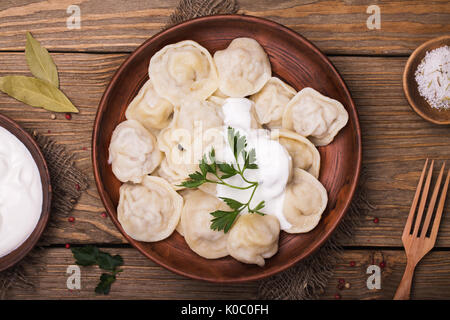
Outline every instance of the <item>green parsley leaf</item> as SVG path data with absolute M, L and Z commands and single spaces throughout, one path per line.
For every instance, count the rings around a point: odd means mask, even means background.
M 236 200 L 229 198 L 224 197 L 220 197 L 231 209 L 238 210 L 243 206 L 246 205 Z
M 233 164 L 223 163 L 222 163 L 217 164 L 217 165 L 221 172 L 228 174 L 232 174 L 234 175 L 238 173 L 238 171 L 234 168 Z
M 177 186 L 188 188 L 196 188 L 200 186 L 201 185 L 207 181 L 201 180 L 187 180 L 180 183 L 182 184 Z
M 261 201 L 256 207 L 248 211 L 255 213 L 257 213 L 261 215 L 266 215 L 258 210 L 260 210 L 264 208 L 265 206 L 265 201 Z
M 100 268 L 105 270 L 114 272 L 115 271 L 117 267 L 119 267 L 123 265 L 123 258 L 119 255 L 112 256 L 108 253 L 103 252 L 99 252 L 98 259 L 97 257 L 98 264 Z
M 247 144 L 246 137 L 241 135 L 238 131 L 231 127 L 227 128 L 227 136 L 230 148 L 233 153 L 237 165 L 237 169 L 233 164 L 217 162 L 214 147 L 208 154 L 204 154 L 199 164 L 199 170 L 189 175 L 189 179 L 183 182 L 180 186 L 188 188 L 196 188 L 205 183 L 214 183 L 241 190 L 248 190 L 253 188 L 253 192 L 250 197 L 247 203 L 242 203 L 236 200 L 229 198 L 221 198 L 228 206 L 232 211 L 217 210 L 210 214 L 214 217 L 211 221 L 211 229 L 221 231 L 222 229 L 225 233 L 229 231 L 238 215 L 247 207 L 249 212 L 264 215 L 260 210 L 266 205 L 263 200 L 253 209 L 250 208 L 250 204 L 256 189 L 259 185 L 257 181 L 249 181 L 245 178 L 244 173 L 246 169 L 257 169 L 255 149 L 246 150 Z M 249 185 L 245 186 L 235 186 L 224 180 L 234 176 L 239 175 Z M 211 173 L 214 177 L 206 179 L 207 173 Z M 244 162 L 244 165 L 241 169 L 240 162 L 241 157 Z
M 239 213 L 238 211 L 226 211 L 218 210 L 211 213 L 210 214 L 215 218 L 211 220 L 212 223 L 210 227 L 213 230 L 221 231 L 222 230 L 226 233 L 229 231 Z
M 252 149 L 251 149 L 248 155 L 249 160 L 249 164 L 253 164 L 256 163 L 256 152 L 254 148 Z
M 83 266 L 91 266 L 97 264 L 101 269 L 106 270 L 112 272 L 112 274 L 104 273 L 101 275 L 99 283 L 95 289 L 95 292 L 101 294 L 109 294 L 111 285 L 116 281 L 116 274 L 123 270 L 117 270 L 117 268 L 123 265 L 123 258 L 119 255 L 112 256 L 112 255 L 106 252 L 100 251 L 97 247 L 91 246 L 83 246 L 85 247 L 71 248 L 72 252 L 77 264 Z
M 247 167 L 249 169 L 258 169 L 258 165 L 254 163 L 250 163 Z
M 111 274 L 103 273 L 100 278 L 100 282 L 98 284 L 95 289 L 95 292 L 99 294 L 103 294 L 105 295 L 109 294 L 111 287 L 111 286 L 116 280 L 116 276 Z
M 93 265 L 97 263 L 97 258 L 99 253 L 99 249 L 97 247 L 91 246 L 86 246 L 82 247 L 76 247 L 71 249 L 71 250 L 76 261 L 74 262 L 78 265 L 85 266 L 89 266 Z

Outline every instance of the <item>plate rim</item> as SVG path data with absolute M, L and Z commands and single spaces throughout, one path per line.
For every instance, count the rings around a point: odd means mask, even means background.
M 320 51 L 314 44 L 298 33 L 291 29 L 281 24 L 271 20 L 254 16 L 235 14 L 223 14 L 195 18 L 171 26 L 157 33 L 146 40 L 127 57 L 116 71 L 107 86 L 99 103 L 94 123 L 94 127 L 92 135 L 92 150 L 91 154 L 94 172 L 94 178 L 100 197 L 109 217 L 113 222 L 115 226 L 133 247 L 146 257 L 155 263 L 176 274 L 193 279 L 198 280 L 215 283 L 239 283 L 258 280 L 272 276 L 281 272 L 291 267 L 312 254 L 322 247 L 339 225 L 349 209 L 359 182 L 362 162 L 362 138 L 358 112 L 352 97 L 345 82 L 335 67 L 325 54 Z M 100 124 L 107 105 L 107 99 L 113 87 L 122 73 L 132 61 L 146 46 L 151 41 L 177 29 L 200 21 L 217 20 L 221 19 L 242 20 L 263 24 L 282 30 L 306 45 L 318 55 L 321 59 L 331 70 L 339 81 L 345 94 L 349 97 L 350 108 L 355 120 L 356 138 L 356 165 L 352 181 L 350 182 L 349 195 L 345 201 L 343 209 L 339 218 L 333 225 L 316 244 L 314 248 L 310 250 L 305 254 L 300 254 L 294 259 L 269 272 L 265 272 L 263 275 L 259 274 L 237 278 L 218 279 L 201 277 L 170 266 L 161 260 L 149 254 L 140 248 L 136 242 L 127 234 L 123 232 L 119 222 L 111 213 L 110 205 L 105 196 L 107 193 L 101 181 L 101 177 L 97 155 L 98 143 L 97 139 L 100 135 Z

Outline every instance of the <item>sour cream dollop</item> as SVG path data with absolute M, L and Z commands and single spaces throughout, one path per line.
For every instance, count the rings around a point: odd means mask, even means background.
M 259 183 L 249 207 L 253 208 L 262 201 L 265 201 L 265 207 L 260 211 L 266 214 L 273 215 L 279 220 L 281 229 L 284 230 L 288 229 L 292 226 L 286 219 L 283 214 L 283 208 L 286 186 L 288 182 L 292 160 L 286 149 L 277 141 L 270 138 L 270 133 L 268 130 L 251 128 L 251 109 L 253 102 L 245 98 L 227 98 L 222 108 L 224 117 L 225 129 L 224 135 L 229 126 L 239 131 L 241 135 L 245 135 L 247 140 L 247 150 L 255 149 L 258 169 L 246 169 L 245 174 L 246 180 L 255 181 Z M 239 201 L 245 203 L 250 199 L 253 189 L 241 190 L 222 185 L 217 185 L 216 190 L 217 196 L 231 198 Z M 235 163 L 234 157 L 229 146 L 227 144 L 220 156 L 227 163 Z M 232 185 L 244 187 L 249 185 L 239 175 L 224 180 Z
M 43 191 L 39 171 L 35 162 L 30 153 L 23 143 L 12 134 L 4 128 L 0 126 L 0 257 L 5 256 L 15 250 L 28 238 L 35 228 L 39 220 L 42 211 Z

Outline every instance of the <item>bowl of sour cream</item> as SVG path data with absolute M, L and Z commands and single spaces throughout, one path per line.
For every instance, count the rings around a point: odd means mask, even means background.
M 34 247 L 44 230 L 49 218 L 52 194 L 49 171 L 44 157 L 34 139 L 17 124 L 12 120 L 0 114 L 0 271 L 7 269 L 21 260 Z

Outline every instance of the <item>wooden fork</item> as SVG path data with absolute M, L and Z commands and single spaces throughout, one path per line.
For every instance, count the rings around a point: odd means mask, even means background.
M 415 268 L 419 261 L 433 248 L 435 244 L 444 206 L 450 178 L 450 169 L 448 172 L 444 186 L 441 193 L 433 224 L 428 238 L 427 234 L 435 206 L 443 176 L 445 167 L 445 162 L 440 171 L 425 217 L 423 215 L 433 172 L 434 160 L 431 163 L 420 200 L 419 209 L 413 226 L 414 217 L 426 172 L 427 171 L 428 159 L 427 159 L 420 178 L 413 201 L 402 237 L 402 241 L 406 252 L 407 260 L 407 265 L 402 279 L 393 300 L 405 300 L 410 298 L 411 285 Z M 419 229 L 423 217 L 425 220 L 419 234 Z

